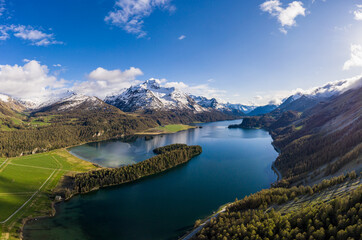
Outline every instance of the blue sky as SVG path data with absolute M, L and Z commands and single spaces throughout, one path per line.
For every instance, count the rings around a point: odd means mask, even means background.
M 233 102 L 264 104 L 276 97 L 283 97 L 298 88 L 306 89 L 324 84 L 331 81 L 353 77 L 362 73 L 362 9 L 362 0 L 303 0 L 299 1 L 281 0 L 254 0 L 250 1 L 230 0 L 94 0 L 90 1 L 76 0 L 37 0 L 33 1 L 15 0 L 0 0 L 0 92 L 20 97 L 20 95 L 33 95 L 40 90 L 44 92 L 50 89 L 69 87 L 87 94 L 103 96 L 117 91 L 122 88 L 150 78 L 164 79 L 163 84 L 167 86 L 177 86 L 193 93 L 216 97 Z M 28 89 L 38 84 L 33 93 Z

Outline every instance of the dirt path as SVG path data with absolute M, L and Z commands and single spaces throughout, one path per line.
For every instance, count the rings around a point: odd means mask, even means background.
M 195 236 L 198 232 L 208 224 L 210 223 L 211 219 L 217 218 L 220 214 L 220 213 L 225 212 L 226 208 L 226 206 L 224 207 L 218 212 L 213 215 L 199 226 L 193 230 L 185 236 L 179 239 L 184 240 L 188 240 Z

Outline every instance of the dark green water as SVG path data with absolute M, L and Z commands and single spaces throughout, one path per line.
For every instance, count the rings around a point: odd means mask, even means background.
M 263 130 L 228 129 L 227 125 L 241 122 L 239 120 L 199 124 L 204 128 L 185 131 L 170 135 L 158 136 L 149 141 L 139 138 L 135 142 L 109 141 L 88 144 L 71 149 L 72 153 L 101 165 L 114 167 L 124 164 L 128 164 L 144 160 L 153 155 L 152 150 L 157 147 L 175 143 L 197 144 L 202 146 L 203 153 L 186 164 L 161 174 L 143 179 L 136 182 L 106 189 L 80 196 L 75 197 L 68 202 L 61 204 L 55 217 L 34 222 L 25 226 L 25 235 L 27 239 L 156 239 L 176 239 L 190 229 L 196 220 L 208 216 L 221 205 L 268 187 L 278 178 L 271 169 L 272 162 L 276 159 L 277 155 L 271 144 L 271 138 L 267 132 Z

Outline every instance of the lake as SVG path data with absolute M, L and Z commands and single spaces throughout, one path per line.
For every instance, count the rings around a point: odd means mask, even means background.
M 222 205 L 268 187 L 278 178 L 271 168 L 272 163 L 278 155 L 271 144 L 272 139 L 266 130 L 227 129 L 228 125 L 242 122 L 240 120 L 195 124 L 202 127 L 172 134 L 155 136 L 150 140 L 146 141 L 144 137 L 136 137 L 127 141 L 115 140 L 90 143 L 69 149 L 71 153 L 81 158 L 106 167 L 116 167 L 127 164 L 132 164 L 146 159 L 154 155 L 152 149 L 174 143 L 183 143 L 202 146 L 203 150 L 202 154 L 194 158 L 187 163 L 160 174 L 142 179 L 132 183 L 104 189 L 84 195 L 77 196 L 57 207 L 56 217 L 39 220 L 26 225 L 24 230 L 26 239 L 148 239 L 176 239 L 192 228 L 195 221 L 206 217 L 218 209 Z

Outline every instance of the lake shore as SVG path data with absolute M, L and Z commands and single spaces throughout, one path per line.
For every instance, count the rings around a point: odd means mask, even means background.
M 193 129 L 197 128 L 197 126 L 193 126 L 181 124 L 170 124 L 172 125 L 158 126 L 160 127 L 151 128 L 141 132 L 136 132 L 135 135 L 142 136 L 150 136 L 166 134 L 171 134 L 186 130 Z
M 254 134 L 256 138 L 257 136 L 257 134 L 250 132 L 247 133 L 249 136 L 250 134 L 254 136 Z M 210 128 L 210 130 L 207 130 L 213 132 L 214 134 L 215 129 L 214 128 Z M 234 134 L 238 134 L 239 133 L 235 131 L 234 133 L 232 134 L 236 133 Z M 198 136 L 198 133 L 195 132 L 196 136 Z M 32 223 L 32 221 L 28 221 L 28 223 Z M 163 139 L 166 137 L 164 136 L 165 137 L 161 138 L 159 139 Z M 226 136 L 226 139 L 230 138 Z M 195 131 L 191 131 L 192 133 Z M 221 128 L 216 128 L 219 129 Z M 71 198 L 67 199 L 68 200 Z M 199 129 L 198 131 L 200 131 Z M 222 131 L 224 131 L 223 129 Z M 60 206 L 59 204 L 58 206 Z M 36 222 L 35 220 L 34 222 Z M 215 125 L 216 125 L 216 124 L 215 123 Z M 227 128 L 227 127 L 226 126 L 226 128 Z M 171 133 L 171 135 L 172 135 L 172 134 Z M 169 136 L 169 135 L 168 134 L 168 136 Z M 239 139 L 239 138 L 238 137 L 238 139 Z M 228 139 L 228 141 L 229 141 L 229 140 Z M 225 157 L 226 157 L 226 156 L 225 155 Z M 269 166 L 270 166 L 270 165 L 269 164 Z M 215 170 L 216 170 L 216 169 L 215 168 Z M 96 189 L 95 188 L 95 190 L 96 190 Z M 72 197 L 73 197 L 73 196 L 72 195 Z M 200 215 L 199 214 L 199 216 L 200 216 Z M 181 234 L 180 233 L 180 235 L 181 235 Z M 29 236 L 29 235 L 28 234 L 28 236 Z

